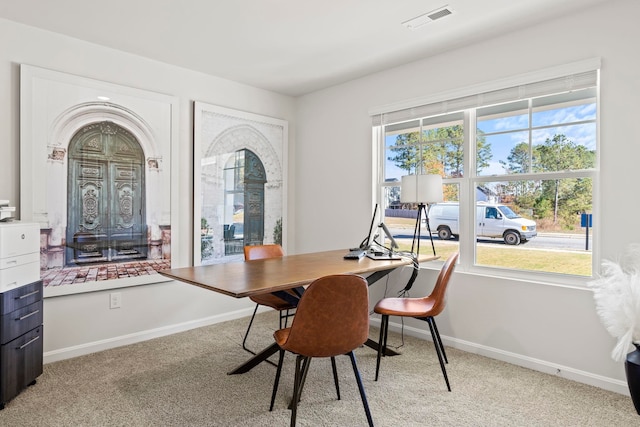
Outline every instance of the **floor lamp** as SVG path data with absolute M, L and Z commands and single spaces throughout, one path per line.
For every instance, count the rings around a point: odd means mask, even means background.
M 417 259 L 419 254 L 421 235 L 421 226 L 423 211 L 434 256 L 436 256 L 435 246 L 434 245 L 426 208 L 426 204 L 439 202 L 443 200 L 442 179 L 440 175 L 431 174 L 429 175 L 414 175 L 402 176 L 401 181 L 401 203 L 418 203 L 418 210 L 413 239 L 411 253 L 415 255 L 413 272 L 405 288 L 401 291 L 399 295 L 405 295 L 411 288 L 418 274 L 419 268 Z
M 436 255 L 435 249 L 426 208 L 428 204 L 439 202 L 443 201 L 442 178 L 440 175 L 432 174 L 426 175 L 412 175 L 402 176 L 401 181 L 401 203 L 417 203 L 418 207 L 417 218 L 415 226 L 411 252 L 417 255 L 419 254 L 421 235 L 421 223 L 423 218 L 425 219 L 434 256 Z

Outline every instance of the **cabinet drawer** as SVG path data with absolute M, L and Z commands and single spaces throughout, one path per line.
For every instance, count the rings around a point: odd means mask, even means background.
M 40 271 L 39 262 L 30 262 L 32 263 L 23 264 L 12 268 L 0 269 L 0 293 L 23 285 L 29 283 L 31 283 L 40 279 Z
M 26 285 L 0 293 L 0 315 L 4 315 L 38 301 L 42 300 L 42 281 L 38 280 Z
M 0 346 L 0 371 L 2 374 L 0 381 L 0 403 L 7 402 L 18 394 L 23 389 L 33 382 L 43 371 L 43 327 L 41 326 L 30 331 L 18 338 L 6 344 Z
M 17 267 L 23 265 L 33 263 L 38 263 L 40 260 L 40 254 L 37 252 L 27 254 L 14 256 L 12 257 L 0 258 L 0 270 Z
M 15 310 L 0 317 L 0 344 L 4 344 L 41 325 L 43 321 L 42 301 L 37 302 L 22 308 Z
M 22 223 L 18 222 L 9 224 L 0 224 L 0 258 L 5 258 L 37 252 L 39 252 L 40 244 L 40 235 L 39 224 L 35 223 Z

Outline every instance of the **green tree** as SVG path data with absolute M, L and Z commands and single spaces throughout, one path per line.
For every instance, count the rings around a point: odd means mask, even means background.
M 504 167 L 506 173 L 526 173 L 530 172 L 531 160 L 530 161 L 529 144 L 526 142 L 521 142 L 512 148 L 506 162 L 504 160 L 500 160 L 500 164 Z
M 418 169 L 419 163 L 419 132 L 410 132 L 412 133 L 401 134 L 397 136 L 395 145 L 390 148 L 390 150 L 394 155 L 388 157 L 388 160 L 393 161 L 397 167 L 407 171 L 409 173 Z

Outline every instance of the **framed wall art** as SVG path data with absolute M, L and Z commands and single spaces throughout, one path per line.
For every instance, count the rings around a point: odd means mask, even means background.
M 207 104 L 200 102 L 194 102 L 194 266 L 243 260 L 243 246 L 276 243 L 286 245 L 286 195 L 288 123 L 284 120 Z
M 177 99 L 172 96 L 118 85 L 27 65 L 21 65 L 21 151 L 20 216 L 23 221 L 38 222 L 41 228 L 40 243 L 41 271 L 46 297 L 152 283 L 167 280 L 156 271 L 171 267 L 172 145 L 177 143 Z

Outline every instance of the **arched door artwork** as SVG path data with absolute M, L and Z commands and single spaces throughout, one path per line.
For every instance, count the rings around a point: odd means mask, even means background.
M 146 258 L 148 250 L 145 205 L 145 182 L 144 153 L 137 139 L 123 128 L 111 122 L 106 121 L 85 126 L 74 135 L 69 145 L 66 250 L 66 265 L 74 265 L 99 262 L 121 261 Z
M 239 254 L 243 252 L 243 246 L 264 244 L 264 223 L 265 201 L 264 188 L 266 181 L 266 174 L 263 164 L 257 155 L 250 150 L 244 149 L 235 152 L 225 168 L 225 209 L 232 211 L 226 213 L 225 217 L 232 218 L 232 222 L 224 225 L 225 255 Z

